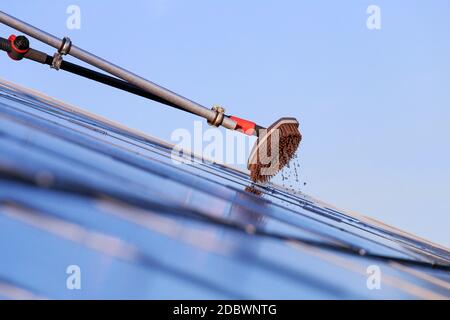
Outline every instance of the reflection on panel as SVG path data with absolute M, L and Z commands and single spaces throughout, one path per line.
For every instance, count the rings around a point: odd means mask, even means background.
M 289 191 L 277 185 L 252 185 L 246 173 L 217 163 L 204 163 L 200 159 L 172 161 L 170 145 L 25 89 L 0 81 L 0 253 L 0 297 L 8 299 L 62 298 L 230 298 L 234 299 L 281 298 L 295 299 L 304 298 L 336 299 L 373 298 L 399 298 L 442 299 L 450 297 L 449 270 L 450 254 L 446 249 L 332 207 L 299 192 Z M 67 267 L 71 265 L 79 266 L 83 277 L 81 290 L 67 290 Z M 368 268 L 375 265 L 382 271 L 381 290 L 371 290 L 368 286 Z

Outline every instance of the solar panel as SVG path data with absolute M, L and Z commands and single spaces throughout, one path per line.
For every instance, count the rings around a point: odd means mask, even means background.
M 253 185 L 247 172 L 186 154 L 174 164 L 171 145 L 32 91 L 0 80 L 0 251 L 2 255 L 0 266 L 0 298 L 66 298 L 209 299 L 214 298 L 237 299 L 293 299 L 416 298 L 427 299 L 450 298 L 450 252 L 444 248 L 364 217 L 343 211 L 300 192 L 296 192 L 275 184 Z M 69 290 L 66 286 L 67 266 L 78 265 L 82 275 L 82 290 Z M 367 283 L 371 265 L 381 269 L 381 290 L 371 290 Z

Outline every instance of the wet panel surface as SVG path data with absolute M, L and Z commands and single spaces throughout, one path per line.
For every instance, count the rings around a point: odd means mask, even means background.
M 363 298 L 412 298 L 433 299 L 450 297 L 449 267 L 450 253 L 446 249 L 360 216 L 342 211 L 299 192 L 290 191 L 274 184 L 252 185 L 247 173 L 220 164 L 205 162 L 195 157 L 186 163 L 188 156 L 174 161 L 170 145 L 25 89 L 0 81 L 0 253 L 0 296 L 7 299 L 36 297 L 49 298 L 284 298 L 292 299 L 305 298 L 340 299 Z M 68 265 L 79 265 L 82 271 L 82 290 L 67 290 L 66 285 Z M 382 290 L 367 289 L 367 267 L 377 265 L 382 272 Z M 248 192 L 249 187 L 257 189 L 260 195 Z

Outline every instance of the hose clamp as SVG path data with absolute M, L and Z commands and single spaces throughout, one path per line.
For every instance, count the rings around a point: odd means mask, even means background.
M 69 37 L 64 37 L 62 41 L 61 47 L 59 48 L 58 52 L 54 54 L 52 62 L 51 67 L 52 68 L 56 70 L 60 70 L 61 65 L 63 61 L 63 55 L 67 55 L 70 51 L 72 44 L 72 43 Z
M 62 44 L 59 50 L 58 51 L 61 55 L 65 55 L 69 54 L 70 50 L 72 46 L 72 43 L 69 37 L 64 37 L 62 41 Z
M 210 109 L 215 112 L 216 112 L 216 114 L 215 118 L 211 121 L 208 120 L 208 124 L 211 126 L 218 127 L 223 124 L 221 123 L 223 122 L 225 115 L 225 110 L 223 107 L 216 105 L 215 105 Z
M 61 65 L 63 60 L 62 55 L 58 52 L 54 54 L 51 66 L 49 66 L 53 69 L 58 70 L 56 71 L 60 70 Z

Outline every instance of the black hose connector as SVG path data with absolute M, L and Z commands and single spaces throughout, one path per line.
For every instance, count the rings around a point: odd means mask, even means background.
M 18 36 L 12 35 L 7 39 L 9 40 L 11 49 L 8 53 L 8 56 L 12 59 L 18 61 L 23 59 L 30 49 L 30 44 L 28 39 L 24 36 Z

